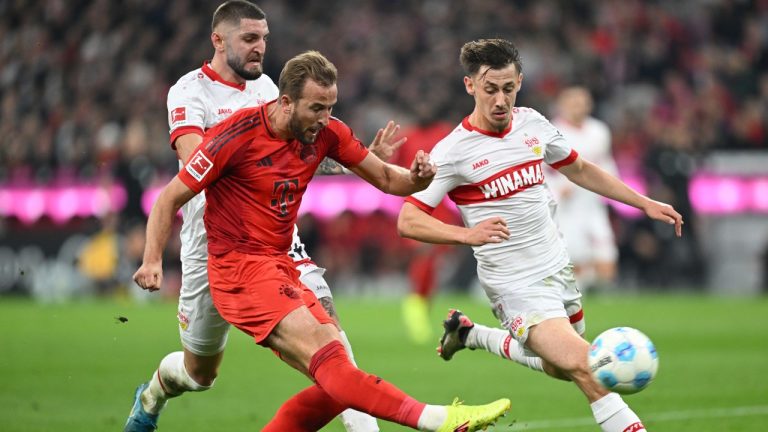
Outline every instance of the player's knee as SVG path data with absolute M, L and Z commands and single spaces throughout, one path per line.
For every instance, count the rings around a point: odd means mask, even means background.
M 592 379 L 588 364 L 586 358 L 582 360 L 574 358 L 565 363 L 561 369 L 562 374 L 566 377 L 564 379 L 577 382 L 585 382 Z
M 190 379 L 200 387 L 196 391 L 204 391 L 211 387 L 218 375 L 218 370 L 221 360 L 221 354 L 209 357 L 194 355 L 187 355 L 185 359 L 185 369 Z
M 213 369 L 209 368 L 197 368 L 190 371 L 188 369 L 188 373 L 191 379 L 200 386 L 199 391 L 207 390 L 212 387 L 218 375 L 218 372 L 216 368 Z

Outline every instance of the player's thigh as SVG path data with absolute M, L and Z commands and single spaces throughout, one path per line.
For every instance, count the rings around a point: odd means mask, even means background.
M 305 263 L 297 266 L 297 270 L 301 273 L 300 281 L 312 291 L 329 316 L 334 319 L 337 325 L 339 324 L 339 318 L 334 306 L 333 297 L 329 285 L 323 276 L 326 270 L 312 263 Z
M 549 363 L 561 370 L 568 372 L 583 370 L 586 366 L 589 346 L 588 342 L 575 332 L 567 318 L 552 318 L 544 321 L 531 328 L 527 342 L 527 347 Z
M 563 319 L 577 336 L 583 335 L 585 331 L 585 324 L 584 315 L 581 304 L 581 294 L 577 287 L 573 272 L 573 266 L 569 264 L 555 274 L 528 286 L 505 290 L 500 290 L 501 294 L 492 300 L 493 311 L 503 327 L 524 347 L 528 355 L 539 355 L 535 351 L 531 350 L 527 342 L 532 329 L 544 322 L 555 319 Z
M 333 341 L 341 341 L 335 325 L 328 323 L 320 324 L 314 314 L 305 305 L 288 313 L 277 325 L 265 340 L 265 344 L 279 353 L 284 360 L 301 371 L 307 374 L 312 357 L 322 348 Z
M 186 264 L 182 265 L 182 283 L 179 297 L 178 314 L 180 337 L 185 351 L 197 356 L 208 357 L 215 356 L 223 351 L 227 341 L 229 325 L 219 314 L 214 305 L 209 288 L 207 266 L 198 264 L 192 265 Z
M 289 258 L 245 254 L 233 251 L 221 256 L 212 256 L 209 261 L 209 277 L 213 299 L 222 317 L 242 331 L 253 337 L 258 344 L 272 346 L 265 342 L 267 338 L 290 313 L 297 309 L 305 308 L 313 320 L 313 324 L 333 324 L 334 322 L 323 309 L 316 297 L 299 279 L 299 273 Z

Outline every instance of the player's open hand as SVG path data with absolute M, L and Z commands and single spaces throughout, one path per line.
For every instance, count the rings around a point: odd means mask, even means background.
M 500 243 L 508 239 L 509 239 L 510 233 L 505 220 L 501 217 L 492 217 L 482 221 L 468 230 L 463 243 L 474 246 L 478 246 L 490 243 Z
M 379 129 L 373 141 L 369 147 L 369 150 L 381 160 L 387 162 L 398 149 L 407 141 L 407 137 L 395 138 L 401 127 L 393 121 L 389 121 L 384 129 Z
M 678 238 L 682 236 L 682 226 L 684 222 L 681 215 L 670 205 L 657 201 L 649 199 L 647 204 L 643 209 L 647 216 L 652 219 L 661 221 L 675 226 L 675 232 Z
M 143 263 L 142 265 L 133 276 L 133 280 L 143 289 L 151 291 L 156 291 L 160 289 L 163 277 L 162 270 L 162 262 L 155 263 Z

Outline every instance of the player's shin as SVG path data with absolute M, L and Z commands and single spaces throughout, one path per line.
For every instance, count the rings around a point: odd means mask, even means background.
M 347 409 L 340 414 L 341 420 L 344 425 L 347 432 L 378 432 L 379 428 L 376 419 L 367 414 L 357 411 L 351 409 Z M 350 361 L 353 365 L 357 366 L 353 354 L 351 345 L 344 331 L 340 329 L 339 334 Z
M 617 393 L 611 393 L 592 403 L 591 406 L 595 420 L 600 425 L 602 432 L 638 432 L 646 430 L 638 416 L 622 399 Z
M 356 368 L 350 361 L 341 343 L 336 341 L 328 344 L 316 352 L 310 363 L 309 372 L 320 387 L 341 404 L 380 418 L 415 428 L 426 405 L 415 400 L 391 384 L 373 375 L 368 374 Z
M 151 414 L 157 414 L 165 405 L 168 399 L 178 396 L 187 391 L 204 391 L 210 389 L 213 384 L 206 386 L 200 385 L 191 378 L 186 369 L 184 363 L 184 352 L 174 352 L 169 354 L 161 361 L 160 365 L 153 375 L 149 385 L 147 389 L 142 396 L 142 403 L 146 411 Z
M 466 339 L 465 344 L 468 348 L 474 349 L 479 348 L 489 352 L 500 357 L 514 361 L 529 368 L 539 371 L 543 371 L 542 358 L 535 356 L 528 356 L 520 343 L 511 336 L 508 331 L 501 329 L 487 327 L 479 324 L 474 324 L 474 327 L 470 329 Z

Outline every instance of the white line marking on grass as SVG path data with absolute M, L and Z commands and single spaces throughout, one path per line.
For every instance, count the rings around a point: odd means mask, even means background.
M 643 420 L 649 422 L 661 422 L 709 418 L 719 418 L 753 416 L 768 415 L 768 405 L 761 405 L 759 406 L 747 406 L 727 408 L 719 408 L 703 410 L 674 411 L 643 416 Z M 566 427 L 583 426 L 590 426 L 595 424 L 594 418 L 590 417 L 573 418 L 556 420 L 545 420 L 516 423 L 504 430 L 504 420 L 500 420 L 496 430 L 525 431 L 536 430 L 557 429 Z

